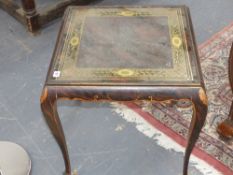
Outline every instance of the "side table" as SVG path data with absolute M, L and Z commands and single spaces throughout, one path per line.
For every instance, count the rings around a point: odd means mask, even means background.
M 161 101 L 167 101 L 188 100 L 192 102 L 193 106 L 193 115 L 190 126 L 187 146 L 184 159 L 183 175 L 187 175 L 189 158 L 196 141 L 204 124 L 207 113 L 207 98 L 202 77 L 189 11 L 187 7 L 183 6 L 169 6 L 164 7 L 150 6 L 127 6 L 123 7 L 69 7 L 66 11 L 46 80 L 41 97 L 41 108 L 49 126 L 61 149 L 65 163 L 67 175 L 71 175 L 71 167 L 65 138 L 64 134 L 57 110 L 57 100 L 104 101 L 134 101 L 138 100 Z

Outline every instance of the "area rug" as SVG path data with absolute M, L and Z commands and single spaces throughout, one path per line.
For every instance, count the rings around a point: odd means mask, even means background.
M 208 100 L 209 100 L 207 120 L 191 157 L 191 164 L 193 163 L 203 174 L 214 175 L 220 174 L 227 175 L 233 175 L 233 141 L 223 141 L 216 132 L 216 128 L 219 122 L 220 122 L 227 118 L 233 96 L 230 87 L 228 77 L 228 58 L 231 44 L 233 41 L 233 23 L 199 46 L 199 54 L 201 61 L 201 66 L 207 91 Z M 184 152 L 188 130 L 192 114 L 191 104 L 189 103 L 180 101 L 173 105 L 162 103 L 154 103 L 152 104 L 147 102 L 133 103 L 112 103 L 113 110 L 129 122 L 134 123 L 137 129 L 148 137 L 152 138 L 160 145 L 167 149 Z

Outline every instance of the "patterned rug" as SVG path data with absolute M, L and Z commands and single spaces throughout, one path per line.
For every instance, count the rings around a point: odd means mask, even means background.
M 199 53 L 201 61 L 201 65 L 209 102 L 207 120 L 194 150 L 192 154 L 204 161 L 218 171 L 218 174 L 231 175 L 233 174 L 233 141 L 225 141 L 221 140 L 216 132 L 216 128 L 217 124 L 227 118 L 233 96 L 230 87 L 228 77 L 228 59 L 230 47 L 233 40 L 233 23 L 215 35 L 206 42 L 199 46 Z M 120 104 L 114 103 L 113 106 L 116 112 L 120 114 L 130 122 L 136 123 L 141 119 L 132 118 L 132 115 L 138 115 L 145 119 L 149 124 L 163 133 L 181 146 L 185 147 L 188 130 L 192 114 L 192 111 L 190 103 L 184 102 L 178 102 L 174 105 L 159 103 L 150 104 L 146 102 L 142 102 L 138 103 L 130 103 Z M 155 134 L 147 127 L 148 133 L 144 127 L 143 131 L 147 136 Z M 211 173 L 207 171 L 201 171 L 205 174 L 212 174 L 216 175 L 216 173 Z M 143 125 L 139 121 L 138 125 Z M 162 145 L 166 145 L 166 143 L 161 143 Z M 126 110 L 132 110 L 131 112 Z M 136 127 L 140 130 L 140 127 Z

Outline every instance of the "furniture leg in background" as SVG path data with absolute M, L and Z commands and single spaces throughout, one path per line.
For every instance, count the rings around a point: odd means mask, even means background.
M 39 23 L 39 14 L 37 12 L 35 2 L 34 0 L 21 0 L 22 2 L 22 4 L 24 12 L 26 19 L 27 26 L 29 31 L 31 32 L 35 32 L 36 31 L 40 28 Z
M 38 2 L 34 0 L 21 0 L 19 4 L 17 1 L 11 0 L 0 0 L 0 7 L 4 10 L 9 14 L 15 18 L 21 23 L 25 26 L 26 26 L 29 32 L 34 33 L 35 33 L 43 27 L 55 19 L 62 16 L 67 6 L 72 5 L 87 5 L 92 2 L 98 0 L 58 0 L 53 3 L 45 2 L 46 4 L 43 5 L 47 8 L 38 8 Z
M 229 115 L 229 118 L 224 121 L 218 125 L 217 130 L 220 135 L 224 137 L 229 139 L 233 138 L 233 102 L 232 102 Z M 231 51 L 230 49 L 229 64 L 228 62 L 229 66 L 228 65 L 229 72 L 229 79 L 232 92 L 233 92 L 233 44 L 232 42 Z

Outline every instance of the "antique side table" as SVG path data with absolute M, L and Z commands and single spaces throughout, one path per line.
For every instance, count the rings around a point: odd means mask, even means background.
M 207 110 L 207 100 L 197 52 L 188 8 L 184 6 L 162 7 L 151 6 L 137 7 L 128 6 L 126 7 L 71 7 L 66 11 L 56 46 L 50 66 L 45 84 L 41 97 L 41 107 L 48 124 L 61 149 L 65 163 L 66 169 L 66 174 L 71 174 L 71 167 L 65 138 L 57 110 L 56 101 L 62 99 L 69 100 L 92 101 L 134 101 L 138 100 L 161 101 L 173 100 L 174 101 L 182 99 L 191 101 L 193 105 L 193 115 L 190 126 L 186 151 L 184 159 L 183 175 L 187 175 L 189 157 L 205 121 Z

